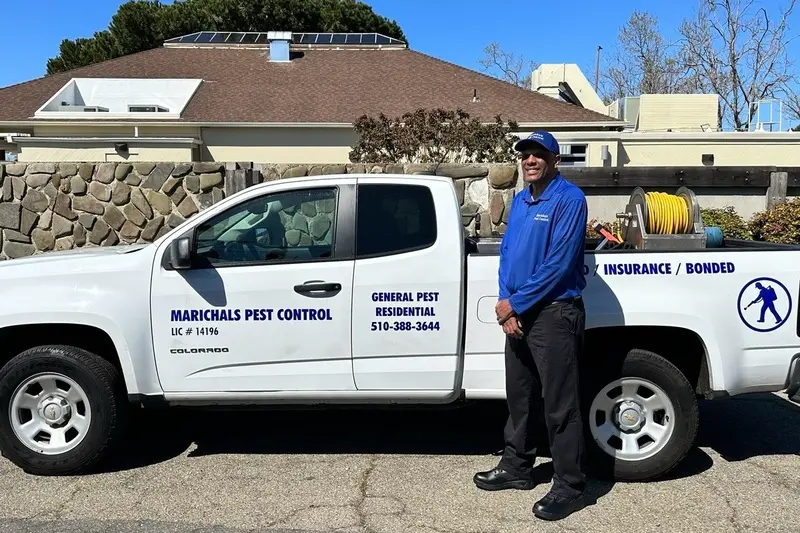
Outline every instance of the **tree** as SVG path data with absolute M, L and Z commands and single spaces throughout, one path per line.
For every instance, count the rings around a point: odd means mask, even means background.
M 674 45 L 668 42 L 659 32 L 657 17 L 646 12 L 634 11 L 619 32 L 616 45 L 610 56 L 608 68 L 604 70 L 602 76 L 602 92 L 606 103 L 622 97 L 644 94 L 668 94 L 692 92 L 697 86 L 696 81 L 679 61 Z
M 784 90 L 787 96 L 787 100 L 785 104 L 789 111 L 789 118 L 796 120 L 800 120 L 800 95 L 789 87 Z M 797 125 L 792 131 L 800 131 L 800 125 Z
M 701 0 L 694 19 L 685 19 L 680 28 L 682 39 L 681 60 L 696 78 L 701 89 L 719 95 L 721 103 L 719 115 L 721 123 L 731 125 L 738 130 L 746 129 L 754 110 L 753 105 L 760 99 L 782 96 L 796 100 L 791 85 L 794 80 L 793 64 L 787 53 L 787 46 L 795 37 L 788 37 L 789 18 L 794 10 L 797 0 L 789 0 L 788 6 L 771 14 L 763 7 L 755 7 L 755 0 Z
M 508 134 L 519 126 L 515 121 L 503 122 L 499 116 L 490 124 L 485 124 L 460 109 L 453 111 L 440 109 L 420 109 L 392 119 L 381 113 L 376 117 L 364 115 L 355 121 L 354 127 L 359 139 L 350 152 L 350 160 L 354 163 L 452 163 L 510 162 L 515 160 L 514 139 Z
M 47 73 L 52 74 L 159 47 L 167 39 L 200 31 L 258 31 L 333 32 L 378 32 L 407 42 L 404 34 L 396 22 L 376 14 L 370 6 L 359 0 L 186 0 L 169 4 L 161 4 L 159 0 L 130 0 L 120 6 L 110 22 L 108 29 L 95 33 L 93 37 L 61 41 L 60 55 L 47 61 Z
M 485 56 L 478 61 L 481 64 L 483 72 L 523 88 L 531 89 L 532 72 L 537 66 L 533 61 L 525 59 L 523 56 L 518 57 L 514 54 L 501 49 L 498 43 L 492 41 L 484 50 Z

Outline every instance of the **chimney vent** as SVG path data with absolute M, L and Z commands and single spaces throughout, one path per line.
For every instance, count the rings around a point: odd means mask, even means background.
M 290 60 L 289 48 L 292 41 L 292 32 L 285 31 L 281 32 L 275 31 L 270 31 L 267 36 L 269 41 L 269 58 L 270 62 L 289 62 Z

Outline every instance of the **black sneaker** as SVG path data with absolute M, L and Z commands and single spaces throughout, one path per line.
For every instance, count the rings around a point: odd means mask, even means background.
M 556 494 L 550 492 L 533 505 L 533 514 L 538 518 L 551 521 L 560 520 L 579 510 L 583 509 L 587 504 L 585 495 L 581 494 L 576 496 L 568 497 Z
M 530 490 L 536 486 L 536 481 L 532 478 L 522 478 L 499 468 L 495 468 L 489 471 L 476 473 L 473 479 L 477 487 L 484 490 L 502 490 L 507 489 Z

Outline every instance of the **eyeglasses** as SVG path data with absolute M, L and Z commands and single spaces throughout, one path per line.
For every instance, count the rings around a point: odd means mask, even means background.
M 531 155 L 538 159 L 542 159 L 546 160 L 551 155 L 549 152 L 542 150 L 531 150 L 529 151 L 525 151 L 518 154 L 518 158 L 522 160 L 527 159 Z

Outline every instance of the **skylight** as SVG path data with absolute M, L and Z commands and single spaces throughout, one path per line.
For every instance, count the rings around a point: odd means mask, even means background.
M 100 119 L 121 118 L 146 118 L 173 119 L 180 118 L 181 114 L 202 81 L 198 79 L 151 79 L 129 78 L 73 78 L 40 108 L 33 115 L 38 118 Z

